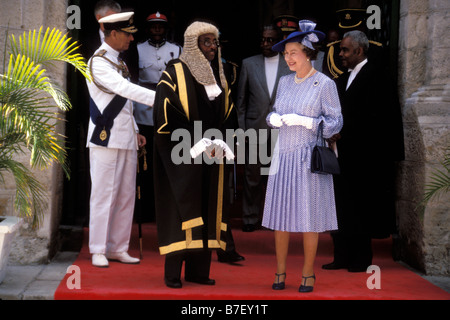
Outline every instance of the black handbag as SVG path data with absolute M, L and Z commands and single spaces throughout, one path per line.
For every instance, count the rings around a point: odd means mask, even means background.
M 311 158 L 311 172 L 318 174 L 340 174 L 340 169 L 338 161 L 335 152 L 330 148 L 326 146 L 325 140 L 323 137 L 323 132 L 322 121 L 319 125 L 319 127 L 317 135 L 316 144 L 313 148 Z M 320 141 L 323 143 L 320 146 Z M 319 137 L 321 134 L 321 140 Z

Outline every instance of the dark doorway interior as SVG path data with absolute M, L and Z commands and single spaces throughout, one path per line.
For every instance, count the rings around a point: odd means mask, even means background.
M 283 14 L 295 15 L 299 18 L 313 19 L 317 21 L 317 29 L 325 32 L 330 28 L 337 28 L 336 10 L 347 7 L 351 1 L 331 1 L 325 0 L 309 1 L 287 0 L 232 0 L 216 2 L 201 0 L 192 1 L 178 0 L 161 0 L 153 1 L 131 0 L 118 0 L 124 10 L 132 9 L 135 13 L 135 21 L 139 29 L 144 30 L 143 25 L 147 16 L 157 10 L 167 15 L 170 26 L 169 39 L 183 46 L 183 35 L 184 31 L 191 21 L 197 18 L 207 19 L 215 22 L 221 32 L 221 39 L 226 39 L 228 43 L 223 54 L 225 58 L 240 65 L 242 59 L 259 53 L 260 30 L 263 25 L 269 23 L 277 16 Z M 86 135 L 89 116 L 88 103 L 88 94 L 84 80 L 79 74 L 68 69 L 68 92 L 74 108 L 67 114 L 66 136 L 71 168 L 71 179 L 66 181 L 64 185 L 64 198 L 61 225 L 86 226 L 88 222 L 89 210 L 89 197 L 90 191 L 88 149 L 86 149 Z M 95 1 L 73 0 L 69 2 L 80 7 L 82 16 L 81 29 L 71 31 L 71 36 L 83 46 L 92 34 L 98 32 L 98 24 L 93 14 Z M 370 4 L 377 4 L 382 8 L 383 16 L 390 18 L 395 10 L 395 5 L 398 1 L 379 0 L 377 1 L 355 1 L 365 8 Z M 383 30 L 383 43 L 388 45 L 391 36 L 390 23 Z M 136 42 L 144 40 L 142 30 L 136 34 Z M 391 56 L 391 60 L 395 61 L 395 57 Z

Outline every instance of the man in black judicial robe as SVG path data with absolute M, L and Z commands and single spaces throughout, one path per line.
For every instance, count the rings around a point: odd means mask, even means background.
M 337 79 L 337 87 L 340 98 L 344 122 L 343 128 L 337 139 L 338 158 L 342 174 L 334 176 L 338 225 L 338 231 L 332 234 L 334 246 L 334 261 L 323 266 L 324 269 L 335 269 L 346 268 L 351 272 L 365 272 L 372 263 L 371 238 L 388 238 L 395 230 L 395 162 L 404 159 L 403 134 L 401 114 L 396 93 L 386 72 L 366 56 L 369 43 L 365 34 L 359 31 L 352 31 L 345 34 L 340 46 L 340 57 L 344 66 L 351 69 Z
M 168 287 L 181 288 L 181 267 L 185 260 L 185 280 L 202 284 L 213 285 L 215 281 L 209 278 L 211 259 L 211 249 L 226 248 L 225 235 L 227 228 L 227 218 L 223 210 L 224 164 L 219 161 L 209 164 L 192 160 L 188 154 L 187 160 L 179 163 L 178 152 L 173 153 L 174 147 L 179 149 L 181 145 L 185 144 L 184 152 L 188 152 L 203 137 L 203 133 L 209 129 L 218 129 L 222 134 L 221 140 L 226 138 L 225 130 L 232 122 L 234 109 L 223 70 L 218 43 L 218 29 L 211 24 L 203 22 L 194 22 L 186 29 L 183 52 L 179 59 L 172 60 L 168 65 L 157 87 L 154 108 L 154 172 L 156 217 L 160 254 L 166 255 L 164 280 Z M 172 134 L 178 129 L 186 129 L 191 138 L 172 141 Z M 197 128 L 201 128 L 201 132 L 194 132 Z

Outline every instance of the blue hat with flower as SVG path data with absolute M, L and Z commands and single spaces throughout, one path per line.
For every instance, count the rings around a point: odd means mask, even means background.
M 322 31 L 314 30 L 317 24 L 309 20 L 300 20 L 299 23 L 300 31 L 293 32 L 285 39 L 279 42 L 272 47 L 272 51 L 280 52 L 284 51 L 285 45 L 286 43 L 295 42 L 299 42 L 310 49 L 315 50 L 312 43 L 316 43 L 325 38 L 325 35 Z

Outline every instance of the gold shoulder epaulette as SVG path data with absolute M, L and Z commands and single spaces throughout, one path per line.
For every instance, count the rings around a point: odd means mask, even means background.
M 93 58 L 96 57 L 100 57 L 106 60 L 119 70 L 122 70 L 122 67 L 119 65 L 115 63 L 106 57 L 105 55 L 107 52 L 107 50 L 103 49 L 101 50 L 100 50 L 95 54 L 94 54 Z
M 338 40 L 327 44 L 327 47 L 333 46 L 335 44 L 341 42 L 341 40 Z
M 103 49 L 99 51 L 95 54 L 94 53 L 94 57 L 98 57 L 96 56 L 102 57 L 106 54 L 107 50 Z
M 89 68 L 93 83 L 97 86 L 97 88 L 106 93 L 110 94 L 114 94 L 113 92 L 107 89 L 103 86 L 101 85 L 95 80 L 93 71 L 92 70 L 92 64 L 95 57 L 101 57 L 105 59 L 114 65 L 116 66 L 118 66 L 104 56 L 105 55 L 107 51 L 104 49 L 101 50 L 94 54 L 90 60 Z
M 370 40 L 369 39 L 369 43 L 382 47 L 384 45 L 381 43 L 376 41 Z
M 226 63 L 230 64 L 232 67 L 233 74 L 232 77 L 231 81 L 231 85 L 234 85 L 237 79 L 237 68 L 239 67 L 238 64 L 235 63 L 231 61 L 227 60 L 226 59 Z
M 338 68 L 335 63 L 334 58 L 335 49 L 334 44 L 341 42 L 341 40 L 337 40 L 327 45 L 329 48 L 328 54 L 326 58 L 328 70 L 335 80 L 336 79 L 343 73 L 343 71 Z
M 228 60 L 226 60 L 226 63 L 228 63 L 235 67 L 239 67 L 240 66 L 236 63 Z

